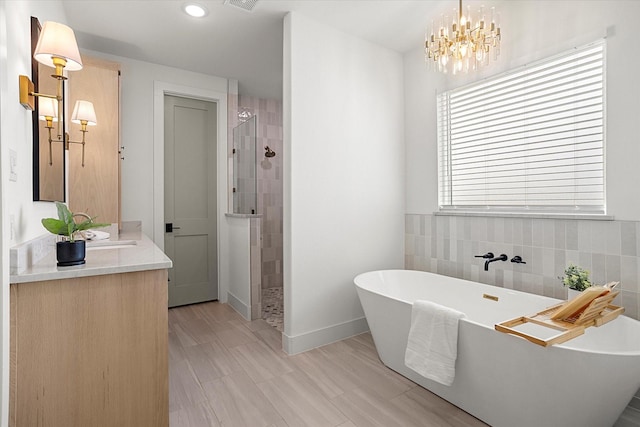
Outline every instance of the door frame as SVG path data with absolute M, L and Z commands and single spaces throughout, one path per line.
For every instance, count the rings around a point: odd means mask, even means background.
M 164 96 L 168 95 L 217 103 L 217 241 L 218 285 L 218 298 L 220 302 L 227 303 L 226 279 L 228 275 L 228 247 L 227 228 L 224 220 L 227 207 L 227 120 L 227 93 L 158 81 L 154 81 L 153 138 L 153 240 L 160 249 L 164 250 L 165 221 L 164 214 Z

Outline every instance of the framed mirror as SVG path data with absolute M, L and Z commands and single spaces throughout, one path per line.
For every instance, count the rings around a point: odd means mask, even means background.
M 40 102 L 46 102 L 47 98 L 36 97 L 35 108 L 32 114 L 33 146 L 33 201 L 65 201 L 65 151 L 64 144 L 60 141 L 65 133 L 65 89 L 63 80 L 62 103 L 57 119 L 53 124 L 51 131 L 51 142 L 49 136 L 49 131 L 46 120 L 40 120 Z M 37 62 L 33 57 L 41 30 L 40 21 L 35 17 L 31 17 L 31 57 L 32 79 L 34 86 L 34 91 L 38 93 L 55 94 L 57 90 L 57 80 L 51 77 L 53 69 Z

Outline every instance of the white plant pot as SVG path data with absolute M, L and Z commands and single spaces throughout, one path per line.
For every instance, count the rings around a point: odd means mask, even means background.
M 570 288 L 568 288 L 568 296 L 567 300 L 571 300 L 578 296 L 582 291 L 578 291 Z

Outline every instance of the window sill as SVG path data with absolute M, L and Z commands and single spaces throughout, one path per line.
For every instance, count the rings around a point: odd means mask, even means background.
M 542 213 L 497 212 L 485 211 L 437 211 L 432 214 L 436 216 L 454 216 L 477 217 L 493 217 L 516 218 L 547 219 L 587 220 L 595 220 L 610 221 L 614 220 L 614 216 L 601 214 L 578 214 Z

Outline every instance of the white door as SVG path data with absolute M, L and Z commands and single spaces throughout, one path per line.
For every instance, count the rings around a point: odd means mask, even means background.
M 215 103 L 166 95 L 164 99 L 165 114 L 165 251 L 173 263 L 173 268 L 169 270 L 169 307 L 218 299 L 217 266 L 217 188 L 216 182 L 217 107 Z

